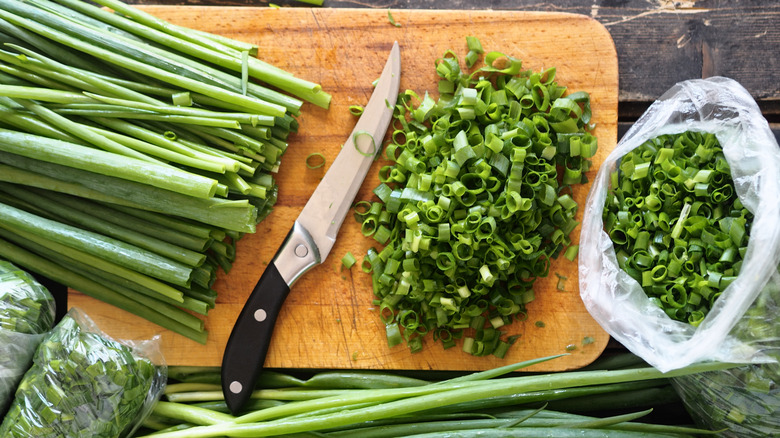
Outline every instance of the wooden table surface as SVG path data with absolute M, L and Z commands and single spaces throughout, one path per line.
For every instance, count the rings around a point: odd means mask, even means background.
M 549 2 L 534 0 L 324 0 L 323 8 L 368 8 L 393 10 L 412 9 L 506 10 L 567 12 L 588 15 L 603 24 L 613 39 L 618 57 L 619 71 L 618 135 L 623 133 L 655 99 L 677 82 L 689 79 L 724 75 L 740 82 L 758 102 L 776 135 L 780 138 L 780 53 L 777 49 L 780 42 L 780 3 L 766 0 L 713 0 L 691 1 L 643 0 L 564 0 Z M 302 2 L 285 0 L 126 0 L 132 4 L 250 6 L 313 7 Z M 566 29 L 552 29 L 565 34 Z

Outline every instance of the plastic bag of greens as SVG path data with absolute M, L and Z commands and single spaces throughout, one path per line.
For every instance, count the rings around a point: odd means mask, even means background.
M 53 327 L 55 315 L 55 302 L 50 292 L 30 275 L 9 262 L 0 260 L 0 415 L 5 412 L 12 399 L 17 385 L 26 371 L 30 368 L 33 354 L 45 333 Z
M 705 429 L 719 431 L 717 437 L 740 438 L 760 438 L 776 436 L 780 428 L 780 366 L 776 363 L 748 365 L 729 370 L 697 374 L 672 379 L 673 386 L 683 401 L 687 410 L 696 423 Z
M 747 312 L 780 263 L 780 150 L 773 134 L 752 97 L 740 84 L 725 77 L 680 82 L 657 100 L 624 136 L 599 169 L 585 205 L 580 241 L 579 262 L 580 293 L 587 310 L 617 341 L 661 371 L 676 369 L 699 361 L 716 360 L 744 363 L 772 362 L 773 358 L 763 352 L 759 342 L 765 334 L 755 333 L 748 338 L 733 336 L 732 329 L 748 317 Z M 721 196 L 697 204 L 689 200 L 706 191 L 712 174 L 719 170 L 732 183 L 734 207 L 745 208 L 752 216 L 749 222 L 740 220 L 743 226 L 738 236 L 748 236 L 747 243 L 731 249 L 730 258 L 739 257 L 740 261 L 725 272 L 701 263 L 700 256 L 739 240 L 722 223 L 720 230 L 706 225 L 709 215 L 732 215 L 721 210 Z M 694 145 L 680 161 L 669 163 L 666 156 L 653 150 L 654 142 L 664 136 L 681 136 L 684 132 L 712 143 L 715 139 L 722 149 L 712 171 L 703 165 L 712 144 Z M 651 196 L 620 200 L 628 213 L 616 218 L 626 224 L 626 233 L 607 234 L 603 214 L 616 200 L 612 186 L 616 182 L 629 193 L 634 185 L 642 187 L 646 178 L 654 178 Z M 674 319 L 642 287 L 653 287 L 655 280 L 664 283 L 669 275 L 677 275 L 665 291 L 664 300 L 671 306 L 696 306 L 705 298 L 710 304 L 709 310 L 693 323 Z M 616 252 L 614 239 L 634 242 L 642 234 L 642 250 L 629 255 Z M 667 198 L 682 205 L 681 211 L 661 220 L 644 211 L 655 207 L 658 218 L 670 208 Z M 647 148 L 647 153 L 628 166 L 622 159 L 640 147 Z M 649 274 L 631 275 L 625 266 L 635 267 L 640 263 L 650 268 Z M 673 234 L 681 230 L 694 236 L 687 242 Z M 629 210 L 631 205 L 647 207 L 638 214 Z M 689 212 L 693 203 L 699 210 L 695 215 Z M 650 170 L 658 162 L 660 172 Z M 681 180 L 685 187 L 671 186 Z M 681 266 L 688 274 L 679 276 Z M 694 243 L 699 256 L 693 256 Z
M 114 341 L 98 330 L 89 318 L 75 309 L 71 310 L 42 341 L 35 353 L 32 367 L 24 376 L 16 392 L 14 400 L 0 427 L 0 436 L 5 438 L 18 437 L 54 438 L 58 437 L 113 438 L 130 436 L 148 414 L 164 388 L 167 370 L 160 362 L 157 338 L 147 341 L 135 343 Z
M 776 435 L 780 429 L 780 364 L 776 363 L 749 365 L 721 371 L 697 374 L 672 379 L 672 383 L 693 419 L 701 426 L 711 430 L 723 430 L 718 436 L 733 438 L 761 438 Z M 780 360 L 780 325 L 776 321 L 776 315 L 780 314 L 780 274 L 776 273 L 732 332 L 736 338 L 743 339 L 754 347 L 760 349 L 770 356 Z

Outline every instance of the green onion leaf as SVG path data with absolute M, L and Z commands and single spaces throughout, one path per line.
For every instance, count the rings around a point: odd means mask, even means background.
M 390 10 L 388 9 L 387 13 L 390 24 L 396 27 L 401 27 L 401 24 L 396 22 Z

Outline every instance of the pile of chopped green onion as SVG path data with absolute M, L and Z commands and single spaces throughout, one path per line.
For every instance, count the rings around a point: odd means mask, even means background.
M 613 242 L 619 266 L 640 284 L 650 300 L 662 308 L 670 318 L 698 326 L 721 293 L 738 275 L 747 244 L 753 216 L 741 203 L 736 193 L 728 163 L 715 134 L 690 132 L 660 136 L 646 142 L 620 159 L 619 167 L 611 175 L 611 184 L 604 207 L 603 218 L 605 229 Z
M 585 92 L 570 93 L 555 81 L 556 68 L 535 72 L 522 70 L 522 61 L 497 51 L 484 54 L 484 66 L 468 73 L 453 52 L 448 52 L 436 62 L 439 99 L 435 100 L 427 93 L 422 97 L 410 90 L 401 94 L 395 108 L 393 133 L 384 153 L 391 163 L 379 170 L 380 185 L 373 190 L 378 201 L 360 201 L 354 211 L 364 234 L 385 247 L 367 251 L 362 269 L 373 276 L 373 288 L 391 347 L 405 341 L 412 351 L 420 351 L 423 337 L 430 332 L 447 349 L 463 338 L 463 350 L 471 354 L 504 356 L 513 339 L 503 339 L 499 328 L 525 316 L 526 304 L 534 299 L 534 281 L 549 274 L 550 259 L 564 253 L 569 260 L 576 258 L 577 245 L 571 245 L 570 234 L 578 223 L 575 219 L 578 205 L 572 196 L 571 186 L 586 183 L 585 174 L 597 149 L 597 139 L 589 132 L 591 116 L 589 95 Z M 468 38 L 468 66 L 476 63 L 471 54 L 484 53 L 478 39 Z M 475 335 L 463 336 L 470 329 Z
M 99 0 L 97 5 L 81 0 L 4 0 L 0 1 L 0 161 L 0 255 L 25 268 L 138 315 L 199 342 L 205 342 L 204 322 L 193 314 L 204 314 L 215 305 L 216 292 L 212 288 L 218 269 L 230 270 L 237 238 L 253 232 L 275 203 L 277 189 L 274 176 L 305 101 L 327 108 L 331 97 L 318 86 L 257 59 L 257 46 L 173 25 L 116 0 Z

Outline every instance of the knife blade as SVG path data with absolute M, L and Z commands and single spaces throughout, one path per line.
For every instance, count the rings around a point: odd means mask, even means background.
M 376 156 L 387 131 L 398 95 L 400 80 L 400 47 L 395 42 L 374 90 L 351 134 L 295 221 L 285 239 L 248 298 L 235 323 L 225 349 L 221 369 L 222 390 L 228 407 L 233 414 L 238 414 L 249 399 L 264 365 L 276 319 L 293 283 L 307 271 L 325 260 L 335 243 L 338 232 L 370 167 Z

